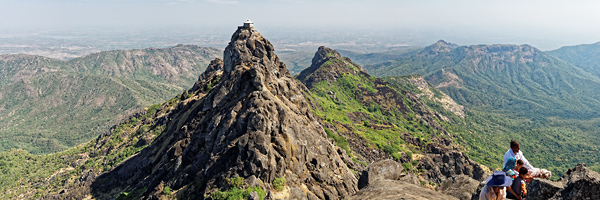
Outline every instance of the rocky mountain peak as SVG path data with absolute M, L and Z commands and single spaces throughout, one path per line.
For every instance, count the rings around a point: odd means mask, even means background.
M 332 49 L 322 46 L 321 46 L 315 54 L 315 56 L 313 57 L 311 66 L 300 73 L 297 78 L 304 83 L 307 87 L 311 87 L 313 83 L 317 83 L 323 80 L 336 80 L 340 76 L 345 73 L 356 74 L 362 74 L 368 76 L 366 70 L 359 65 L 352 62 L 352 60 L 346 57 L 342 57 L 338 52 Z
M 179 113 L 173 114 L 164 131 L 151 145 L 110 172 L 104 175 L 93 188 L 98 188 L 98 193 L 111 193 L 104 188 L 147 187 L 144 197 L 153 199 L 167 185 L 181 195 L 189 197 L 210 195 L 216 189 L 226 189 L 228 179 L 238 177 L 249 180 L 285 199 L 337 199 L 346 197 L 357 191 L 357 179 L 346 165 L 338 153 L 339 149 L 329 141 L 323 128 L 311 112 L 303 93 L 304 86 L 293 79 L 286 67 L 273 52 L 273 45 L 254 29 L 240 27 L 233 35 L 231 41 L 225 50 L 222 63 L 219 59 L 214 60 L 193 88 L 206 89 L 206 93 L 193 91 L 194 96 L 178 105 Z M 277 178 L 287 179 L 287 185 L 283 191 L 276 192 L 271 184 Z M 212 77 L 210 81 L 204 81 L 202 77 Z M 217 74 L 222 65 L 222 76 Z
M 312 63 L 316 63 L 317 64 L 321 62 L 325 61 L 331 58 L 342 59 L 342 56 L 336 51 L 332 49 L 322 46 L 320 46 L 315 54 L 315 55 L 312 60 Z
M 457 47 L 458 47 L 458 45 L 444 41 L 445 40 L 438 40 L 437 42 L 429 46 L 428 46 L 418 53 L 418 55 L 436 55 L 443 52 L 449 52 L 453 49 Z

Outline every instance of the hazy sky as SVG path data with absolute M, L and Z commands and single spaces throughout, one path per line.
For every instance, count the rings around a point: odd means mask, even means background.
M 177 28 L 182 27 L 214 29 L 233 29 L 247 18 L 253 19 L 258 29 L 273 30 L 277 28 L 299 28 L 329 30 L 371 29 L 386 32 L 393 36 L 396 31 L 413 31 L 417 34 L 430 34 L 433 42 L 438 39 L 444 39 L 461 44 L 494 43 L 511 43 L 518 44 L 527 43 L 547 48 L 585 43 L 592 43 L 600 41 L 600 0 L 572 0 L 568 1 L 548 0 L 373 0 L 366 1 L 350 0 L 0 0 L 0 31 L 67 29 L 74 30 L 86 28 L 120 29 L 155 28 Z

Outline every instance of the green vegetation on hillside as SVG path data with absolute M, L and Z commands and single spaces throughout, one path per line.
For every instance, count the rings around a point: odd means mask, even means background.
M 59 61 L 38 56 L 20 55 L 0 55 L 0 139 L 0 151 L 16 148 L 23 149 L 34 154 L 52 153 L 64 150 L 90 140 L 106 130 L 108 126 L 116 123 L 136 110 L 146 106 L 161 102 L 173 97 L 194 83 L 199 75 L 206 67 L 212 58 L 217 57 L 219 50 L 188 45 L 180 45 L 175 47 L 162 49 L 153 48 L 138 50 L 120 50 L 101 52 L 68 61 Z
M 315 71 L 310 75 L 319 77 L 300 77 L 305 80 L 323 80 L 316 83 L 309 84 L 311 102 L 316 102 L 319 106 L 312 112 L 337 129 L 335 133 L 326 127 L 325 131 L 330 138 L 357 162 L 362 163 L 369 162 L 369 159 L 361 158 L 349 146 L 348 138 L 360 137 L 366 142 L 359 144 L 355 143 L 351 145 L 362 145 L 374 149 L 379 149 L 395 159 L 400 159 L 403 154 L 410 155 L 409 160 L 414 152 L 420 152 L 424 151 L 418 147 L 404 141 L 405 134 L 418 139 L 421 143 L 430 143 L 434 137 L 441 137 L 441 131 L 429 125 L 423 118 L 424 113 L 417 113 L 417 110 L 428 109 L 406 96 L 406 90 L 395 86 L 381 79 L 369 75 L 361 71 L 358 66 L 341 59 L 331 58 L 324 61 L 318 69 L 306 69 Z M 334 79 L 321 78 L 330 77 L 329 72 L 336 72 L 339 76 Z M 413 163 L 408 163 L 406 167 L 410 169 L 417 165 L 418 160 Z M 434 119 L 438 124 L 446 124 L 442 120 Z M 453 115 L 447 111 L 446 114 Z
M 570 46 L 562 47 L 556 50 L 545 52 L 551 55 L 557 57 L 569 63 L 574 65 L 595 76 L 600 77 L 600 41 L 599 43 L 578 45 L 574 46 Z
M 12 199 L 24 194 L 33 198 L 38 198 L 45 195 L 57 192 L 66 186 L 82 183 L 79 177 L 91 176 L 91 174 L 99 174 L 113 168 L 122 161 L 137 153 L 150 144 L 153 139 L 164 131 L 165 125 L 154 120 L 169 113 L 170 108 L 178 103 L 179 99 L 173 99 L 161 105 L 157 104 L 149 107 L 138 117 L 133 117 L 124 121 L 112 129 L 110 134 L 105 134 L 89 142 L 58 153 L 42 155 L 34 155 L 24 150 L 16 149 L 0 152 L 0 193 L 4 194 L 0 199 Z M 141 191 L 130 191 L 119 196 L 125 199 L 132 199 L 135 194 L 141 195 Z
M 598 152 L 600 140 L 600 133 L 597 129 L 600 125 L 600 115 L 597 111 L 600 107 L 600 79 L 597 78 L 570 64 L 555 58 L 527 45 L 476 45 L 470 46 L 453 47 L 447 52 L 436 52 L 434 48 L 410 56 L 406 56 L 382 63 L 366 66 L 376 76 L 388 76 L 420 74 L 436 87 L 464 106 L 468 108 L 465 119 L 460 121 L 461 126 L 449 126 L 449 131 L 456 135 L 458 143 L 463 143 L 471 158 L 493 168 L 500 168 L 503 155 L 508 148 L 508 144 L 511 139 L 519 141 L 524 154 L 534 166 L 551 170 L 554 178 L 558 178 L 568 169 L 583 161 L 592 169 L 599 169 L 600 157 L 592 152 Z

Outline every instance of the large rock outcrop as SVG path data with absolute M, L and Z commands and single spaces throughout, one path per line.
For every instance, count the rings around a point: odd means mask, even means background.
M 428 199 L 435 200 L 458 200 L 457 198 L 449 195 L 443 194 L 439 192 L 426 188 L 420 187 L 416 185 L 401 181 L 387 180 L 381 180 L 360 190 L 360 191 L 348 199 L 353 200 L 363 200 L 367 199 L 372 200 L 387 200 L 391 199 L 414 200 L 424 200 Z
M 359 184 L 360 191 L 349 198 L 351 200 L 374 199 L 404 199 L 408 200 L 417 199 L 447 199 L 451 200 L 456 198 L 452 196 L 420 186 L 420 183 L 417 177 L 413 174 L 409 172 L 404 172 L 401 164 L 393 160 L 387 159 L 375 162 L 367 166 L 360 177 Z
M 369 185 L 384 179 L 393 180 L 398 180 L 404 176 L 403 172 L 403 168 L 400 163 L 390 159 L 385 159 L 387 160 L 382 160 L 375 162 L 371 164 L 363 171 L 359 180 L 358 184 L 359 190 Z
M 336 147 L 328 140 L 323 128 L 313 115 L 303 93 L 304 86 L 293 79 L 285 66 L 274 53 L 272 44 L 252 28 L 239 28 L 234 34 L 224 53 L 222 65 L 219 60 L 213 61 L 207 73 L 220 74 L 218 67 L 222 66 L 222 75 L 209 81 L 199 80 L 189 94 L 203 93 L 198 91 L 208 91 L 205 95 L 193 96 L 185 104 L 178 106 L 182 109 L 167 125 L 166 131 L 159 136 L 151 145 L 110 172 L 102 175 L 92 184 L 92 194 L 98 198 L 114 197 L 126 190 L 144 190 L 142 198 L 155 199 L 165 187 L 170 187 L 180 197 L 186 199 L 205 197 L 216 189 L 225 188 L 227 178 L 241 177 L 246 178 L 253 176 L 263 182 L 267 190 L 273 189 L 271 183 L 277 178 L 284 177 L 287 181 L 287 187 L 277 195 L 292 199 L 337 199 L 346 197 L 357 191 L 357 179 L 339 156 Z
M 439 144 L 432 143 L 425 145 L 429 153 L 424 157 L 423 157 L 416 168 L 425 170 L 424 178 L 429 181 L 437 183 L 442 183 L 449 177 L 457 175 L 466 175 L 476 180 L 482 180 L 485 174 L 485 170 L 479 164 L 472 160 L 465 154 L 455 149 L 451 149 Z
M 441 185 L 436 189 L 444 194 L 450 195 L 462 200 L 470 200 L 477 190 L 480 184 L 480 182 L 466 175 L 457 175 L 446 179 Z
M 558 182 L 554 182 L 541 179 L 534 179 L 527 187 L 529 192 L 527 195 L 527 199 L 535 200 L 540 199 L 572 199 L 591 200 L 600 199 L 600 174 L 596 172 L 592 171 L 585 167 L 585 165 L 580 163 L 575 167 L 568 170 Z

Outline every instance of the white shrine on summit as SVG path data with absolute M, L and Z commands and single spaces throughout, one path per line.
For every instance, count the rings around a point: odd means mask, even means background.
M 252 28 L 254 27 L 253 22 L 249 19 L 248 19 L 243 23 L 243 27 L 246 28 Z

